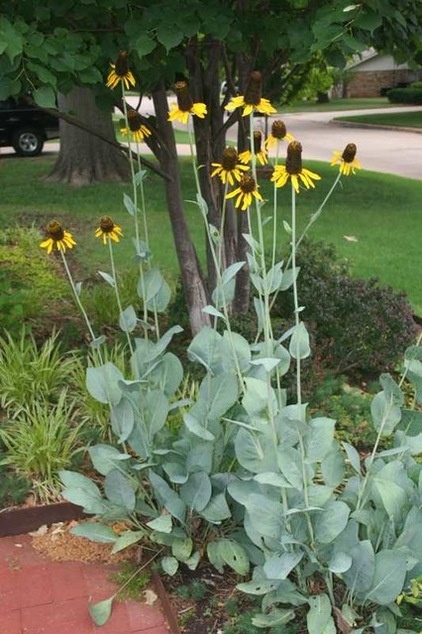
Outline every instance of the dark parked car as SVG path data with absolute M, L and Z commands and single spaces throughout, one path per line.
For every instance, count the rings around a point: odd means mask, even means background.
M 59 137 L 59 120 L 41 109 L 21 101 L 10 98 L 0 102 L 0 146 L 12 146 L 19 156 L 35 156 L 41 153 L 45 140 Z

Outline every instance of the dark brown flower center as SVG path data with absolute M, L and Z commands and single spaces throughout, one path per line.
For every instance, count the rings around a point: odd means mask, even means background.
M 53 220 L 49 222 L 46 228 L 49 237 L 55 241 L 59 241 L 63 239 L 64 237 L 64 231 L 61 225 L 58 221 Z
M 128 60 L 128 51 L 120 51 L 115 64 L 115 72 L 118 77 L 125 77 L 129 73 Z
M 301 144 L 297 141 L 293 141 L 288 145 L 287 152 L 286 165 L 285 165 L 287 173 L 291 175 L 296 175 L 301 173 L 302 169 L 302 160 L 301 156 L 302 152 L 302 148 Z
M 102 216 L 100 220 L 100 228 L 102 232 L 107 234 L 112 232 L 114 229 L 115 225 L 112 219 L 108 216 Z
M 179 111 L 180 110 L 183 112 L 190 112 L 193 106 L 193 101 L 190 94 L 188 84 L 184 81 L 178 81 L 175 85 L 175 89 Z
M 238 156 L 237 152 L 235 148 L 231 146 L 226 147 L 223 153 L 221 164 L 224 170 L 231 171 L 235 169 L 237 164 Z
M 253 136 L 254 149 L 254 153 L 257 154 L 261 152 L 262 133 L 259 131 L 254 131 Z
M 262 74 L 258 71 L 253 71 L 250 75 L 248 83 L 246 87 L 244 98 L 245 104 L 250 105 L 256 106 L 260 103 L 262 94 Z
M 140 130 L 142 123 L 142 118 L 140 114 L 134 109 L 130 109 L 128 112 L 128 121 L 129 129 L 133 132 Z
M 357 150 L 356 144 L 352 143 L 348 143 L 350 144 L 347 144 L 344 150 L 342 155 L 342 159 L 347 163 L 352 163 L 355 158 Z
M 272 125 L 271 132 L 272 136 L 278 139 L 282 140 L 286 136 L 287 132 L 286 126 L 282 120 L 275 120 Z
M 239 186 L 243 193 L 247 194 L 248 193 L 253 193 L 256 189 L 256 184 L 254 179 L 251 173 L 248 172 L 242 176 Z

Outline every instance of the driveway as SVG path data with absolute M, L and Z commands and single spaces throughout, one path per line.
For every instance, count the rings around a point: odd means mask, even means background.
M 354 110 L 346 111 L 280 114 L 273 118 L 283 118 L 289 131 L 302 143 L 304 166 L 307 159 L 330 161 L 334 149 L 341 150 L 350 142 L 356 143 L 358 150 L 357 156 L 363 169 L 394 174 L 399 176 L 422 180 L 422 132 L 413 131 L 356 126 L 333 121 L 334 117 L 382 112 L 422 111 L 422 107 L 411 106 L 374 110 Z M 152 100 L 145 98 L 141 110 L 143 114 L 153 114 Z M 48 152 L 57 152 L 59 148 L 58 142 L 51 142 L 44 149 Z M 15 156 L 14 152 L 8 148 L 0 148 L 0 156 Z M 190 150 L 188 145 L 179 147 L 180 154 L 189 154 Z M 257 118 L 256 123 L 264 132 L 265 124 L 264 119 Z M 235 126 L 230 131 L 230 138 L 236 138 Z M 135 107 L 138 102 L 137 98 L 129 98 Z

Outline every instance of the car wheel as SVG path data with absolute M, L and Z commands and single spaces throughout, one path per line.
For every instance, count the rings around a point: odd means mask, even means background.
M 35 156 L 41 153 L 44 143 L 44 137 L 41 131 L 35 128 L 28 127 L 17 130 L 13 135 L 12 142 L 13 147 L 16 153 L 21 156 Z

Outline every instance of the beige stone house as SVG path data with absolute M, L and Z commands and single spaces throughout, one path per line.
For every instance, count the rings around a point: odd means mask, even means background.
M 383 55 L 371 50 L 364 53 L 359 59 L 354 61 L 347 66 L 348 73 L 351 77 L 347 82 L 345 91 L 347 96 L 352 98 L 363 97 L 378 97 L 383 95 L 386 89 L 394 87 L 407 85 L 412 82 L 422 80 L 422 69 L 410 69 L 407 64 L 397 64 L 391 55 Z

